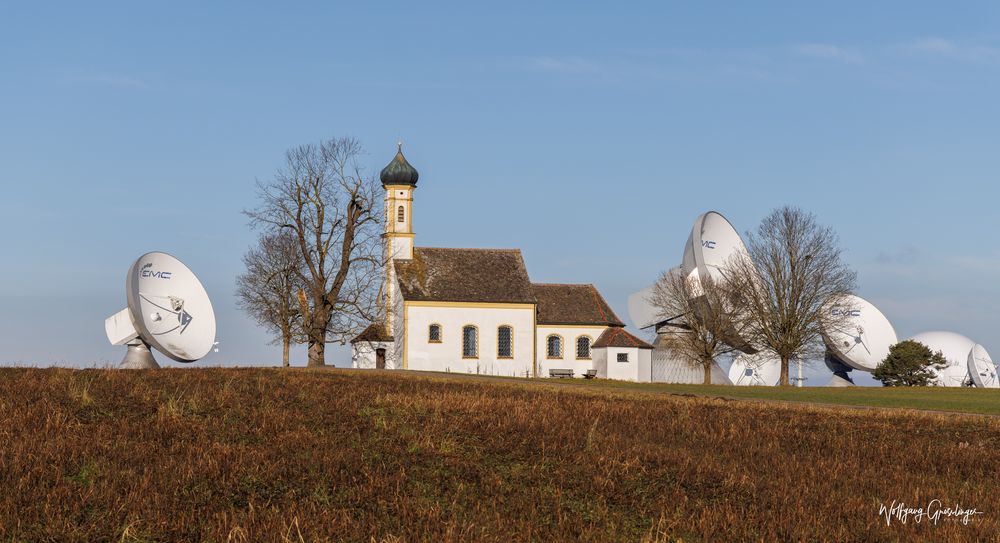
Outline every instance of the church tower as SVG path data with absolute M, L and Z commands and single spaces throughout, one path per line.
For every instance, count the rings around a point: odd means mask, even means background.
M 414 238 L 412 216 L 413 195 L 419 175 L 416 169 L 409 164 L 401 150 L 400 142 L 395 157 L 380 173 L 380 179 L 385 190 L 385 241 L 387 269 L 386 278 L 386 299 L 389 334 L 393 335 L 395 327 L 393 309 L 396 302 L 395 260 L 409 260 L 413 258 Z

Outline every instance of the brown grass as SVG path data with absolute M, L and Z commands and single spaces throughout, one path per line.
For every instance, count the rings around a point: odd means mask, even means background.
M 999 529 L 997 499 L 1000 422 L 995 418 L 930 415 L 884 411 L 869 412 L 651 395 L 595 388 L 577 389 L 398 373 L 214 369 L 141 372 L 10 369 L 0 371 L 0 540 L 5 541 L 523 541 L 527 540 L 610 541 L 734 540 L 765 541 L 996 540 Z M 968 526 L 949 521 L 887 526 L 878 515 L 879 503 L 897 500 L 920 506 L 933 498 L 986 511 Z

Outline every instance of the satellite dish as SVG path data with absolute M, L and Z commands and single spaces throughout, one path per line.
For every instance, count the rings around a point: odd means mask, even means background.
M 699 216 L 695 221 L 682 258 L 682 269 L 687 276 L 696 268 L 703 282 L 710 280 L 722 280 L 722 269 L 731 258 L 739 254 L 746 254 L 747 250 L 739 234 L 729 221 L 719 213 L 712 210 Z
M 933 352 L 942 352 L 948 363 L 947 367 L 939 370 L 931 368 L 935 376 L 935 382 L 936 386 L 957 387 L 963 386 L 969 376 L 969 366 L 968 359 L 971 352 L 976 344 L 970 339 L 960 334 L 944 331 L 932 331 L 918 334 L 910 339 L 924 344 Z
M 976 344 L 970 352 L 968 358 L 968 369 L 971 378 L 976 387 L 983 388 L 1000 388 L 1000 380 L 998 380 L 997 369 L 986 349 L 981 344 Z
M 729 379 L 733 385 L 742 386 L 775 386 L 780 379 L 781 363 L 779 359 L 761 353 L 755 354 L 742 353 L 734 358 L 729 371 Z
M 828 354 L 838 362 L 851 368 L 868 372 L 874 371 L 888 355 L 890 347 L 899 342 L 891 322 L 872 304 L 863 298 L 853 295 L 848 295 L 839 299 L 837 303 L 830 305 L 829 311 L 838 313 L 843 317 L 835 323 L 837 328 L 822 331 Z
M 191 270 L 173 256 L 160 252 L 151 252 L 142 256 L 130 267 L 126 280 L 126 295 L 128 307 L 105 320 L 106 335 L 113 345 L 128 345 L 128 351 L 121 365 L 123 369 L 159 368 L 149 349 L 151 346 L 177 362 L 195 362 L 208 354 L 215 344 L 216 323 L 212 304 L 203 286 Z
M 747 250 L 738 232 L 724 216 L 714 211 L 709 211 L 696 218 L 687 242 L 682 258 L 681 272 L 693 281 L 694 291 L 698 292 L 702 285 L 720 281 L 724 278 L 722 271 L 732 258 L 738 255 L 747 255 Z M 727 344 L 745 353 L 757 353 L 756 349 L 733 328 L 726 335 L 724 339 Z M 700 304 L 700 311 L 725 312 L 727 308 L 711 307 L 707 296 L 700 296 L 701 300 L 695 297 L 696 307 Z
M 641 329 L 654 325 L 658 320 L 659 310 L 652 305 L 649 300 L 653 292 L 654 286 L 649 286 L 628 296 L 627 307 L 630 319 L 633 325 Z
M 631 321 L 636 327 L 641 329 L 651 327 L 661 322 L 675 319 L 681 315 L 674 315 L 666 316 L 662 314 L 662 309 L 654 306 L 651 300 L 656 288 L 656 282 L 654 284 L 634 293 L 630 294 L 628 298 L 627 307 Z M 673 267 L 667 271 L 667 275 L 674 279 L 678 274 L 683 273 L 681 267 Z

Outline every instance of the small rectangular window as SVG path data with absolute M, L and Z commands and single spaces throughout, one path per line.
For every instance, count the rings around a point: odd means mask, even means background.
M 617 353 L 617 361 L 620 362 L 629 362 L 629 360 L 628 353 Z
M 441 343 L 441 329 L 440 325 L 434 324 L 429 325 L 428 341 L 432 343 Z

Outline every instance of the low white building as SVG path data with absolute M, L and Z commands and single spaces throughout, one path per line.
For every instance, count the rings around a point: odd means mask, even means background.
M 649 380 L 649 346 L 624 331 L 624 325 L 592 284 L 532 284 L 519 249 L 461 249 L 415 247 L 412 225 L 413 195 L 419 175 L 399 151 L 380 176 L 386 192 L 385 238 L 388 263 L 385 291 L 386 322 L 373 324 L 351 341 L 353 367 L 471 373 L 506 376 L 596 376 L 634 380 Z M 597 368 L 598 356 L 611 355 L 616 362 L 604 365 L 604 374 Z M 614 331 L 604 348 L 594 348 L 609 331 Z M 627 337 L 646 346 L 619 345 Z M 627 360 L 618 362 L 622 352 Z
M 593 345 L 594 357 L 594 367 L 597 377 L 601 378 L 640 382 L 652 382 L 653 378 L 651 361 L 653 346 L 629 333 L 623 328 L 608 328 Z

